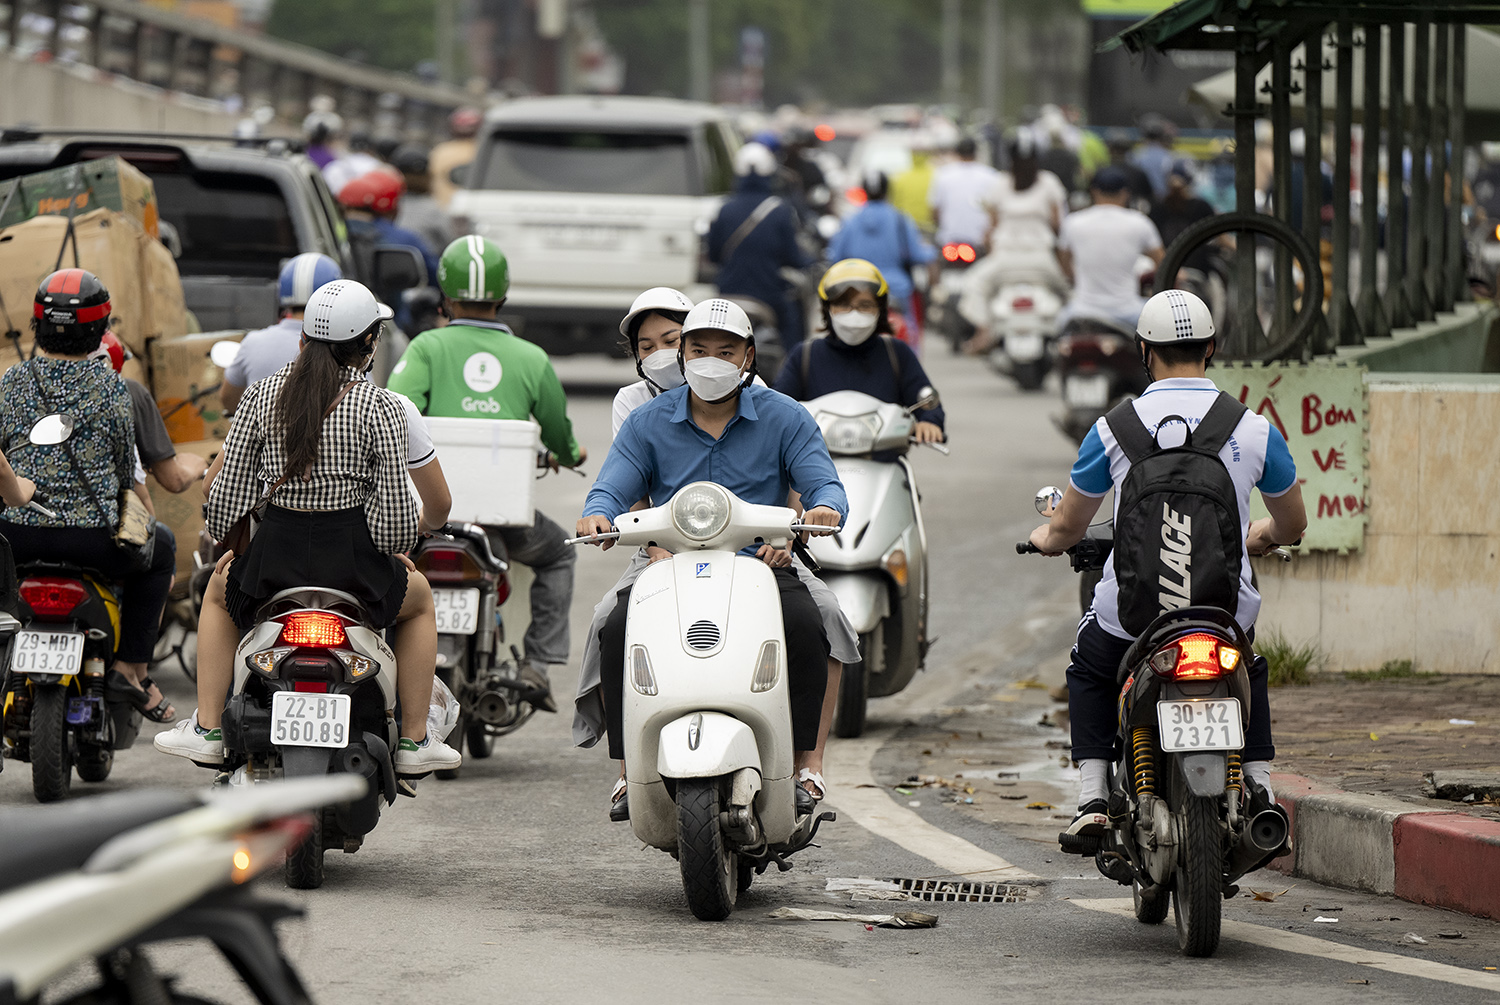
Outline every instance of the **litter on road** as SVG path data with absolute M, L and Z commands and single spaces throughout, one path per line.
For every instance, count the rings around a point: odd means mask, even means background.
M 932 928 L 937 926 L 938 916 L 917 912 L 900 912 L 892 914 L 872 914 L 866 915 L 824 910 L 783 907 L 770 913 L 769 917 L 775 920 L 836 921 L 854 922 L 871 926 L 889 928 Z

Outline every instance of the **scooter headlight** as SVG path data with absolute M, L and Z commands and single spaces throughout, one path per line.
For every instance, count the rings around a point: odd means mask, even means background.
M 723 531 L 730 519 L 730 501 L 726 492 L 711 483 L 701 482 L 686 487 L 678 492 L 672 503 L 671 511 L 674 524 L 683 535 L 694 541 L 705 541 L 713 538 Z
M 780 659 L 779 644 L 773 640 L 767 640 L 761 648 L 751 683 L 751 692 L 762 693 L 773 689 L 779 681 Z
M 637 692 L 643 695 L 654 696 L 659 692 L 651 667 L 646 648 L 640 645 L 631 646 L 630 655 L 630 677 L 632 685 Z
M 879 416 L 872 414 L 855 417 L 841 416 L 828 413 L 820 413 L 815 417 L 830 452 L 844 454 L 862 454 L 872 451 L 879 431 L 880 421 Z

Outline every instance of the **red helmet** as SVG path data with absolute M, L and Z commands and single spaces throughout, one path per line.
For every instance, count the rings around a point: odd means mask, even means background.
M 112 369 L 117 373 L 122 373 L 123 364 L 132 355 L 116 335 L 112 331 L 106 330 L 103 335 L 98 349 L 89 354 L 89 359 L 107 360 Z
M 392 172 L 384 170 L 375 170 L 354 179 L 344 185 L 338 193 L 338 203 L 347 208 L 365 210 L 383 215 L 395 212 L 405 188 L 404 181 Z
M 41 281 L 34 298 L 34 316 L 39 332 L 45 331 L 50 334 L 102 331 L 107 328 L 111 307 L 108 289 L 94 274 L 79 268 L 70 268 L 52 272 Z

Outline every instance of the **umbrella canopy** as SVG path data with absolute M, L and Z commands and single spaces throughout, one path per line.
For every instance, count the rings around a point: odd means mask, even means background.
M 1465 140 L 1469 142 L 1500 138 L 1500 35 L 1479 26 L 1465 25 L 1467 49 Z M 1229 70 L 1201 81 L 1189 89 L 1189 99 L 1222 114 L 1234 101 L 1234 71 Z M 1302 47 L 1298 45 L 1291 60 L 1294 89 L 1290 102 L 1294 113 L 1304 107 L 1304 71 L 1296 68 L 1307 64 Z M 1363 110 L 1363 46 L 1355 49 L 1352 97 L 1354 121 L 1361 121 Z M 1408 115 L 1412 114 L 1410 103 L 1413 74 L 1414 26 L 1406 24 L 1405 88 Z M 1331 67 L 1323 72 L 1322 96 L 1325 115 L 1332 116 L 1336 97 L 1335 71 Z M 1382 67 L 1381 96 L 1382 106 L 1388 106 L 1389 37 L 1382 32 Z M 1258 99 L 1263 101 L 1262 88 L 1269 85 L 1272 70 L 1267 65 L 1257 75 L 1256 88 Z

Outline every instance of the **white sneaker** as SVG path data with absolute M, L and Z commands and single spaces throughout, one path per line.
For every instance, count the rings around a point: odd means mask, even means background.
M 394 757 L 396 774 L 408 776 L 423 775 L 435 770 L 451 770 L 460 767 L 462 760 L 461 753 L 439 741 L 432 741 L 429 735 L 421 743 L 402 737 Z
M 178 723 L 170 729 L 159 732 L 154 739 L 154 746 L 161 752 L 187 758 L 196 762 L 211 764 L 221 764 L 224 757 L 224 747 L 221 729 L 215 728 L 202 732 L 198 732 L 196 712 L 186 720 Z

